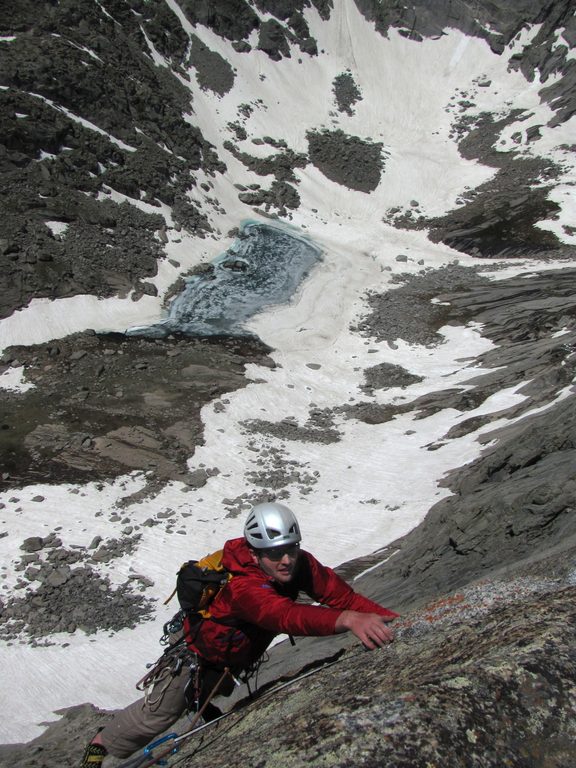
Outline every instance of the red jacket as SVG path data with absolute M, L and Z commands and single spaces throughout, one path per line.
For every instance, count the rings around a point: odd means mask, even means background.
M 248 667 L 262 655 L 275 636 L 282 633 L 307 636 L 334 635 L 337 618 L 345 610 L 376 613 L 391 619 L 399 615 L 357 593 L 331 569 L 322 565 L 309 552 L 301 551 L 292 580 L 286 584 L 277 583 L 267 576 L 253 560 L 244 538 L 228 540 L 224 546 L 223 565 L 234 576 L 216 597 L 210 607 L 211 617 L 190 628 L 187 637 L 188 646 L 211 664 L 230 666 L 233 671 L 239 671 Z M 300 592 L 304 592 L 321 606 L 295 603 Z

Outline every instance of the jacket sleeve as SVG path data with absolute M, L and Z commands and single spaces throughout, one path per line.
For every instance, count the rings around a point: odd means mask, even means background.
M 400 615 L 354 591 L 351 586 L 335 573 L 332 569 L 322 565 L 309 553 L 305 553 L 310 571 L 310 587 L 307 591 L 316 601 L 331 608 L 338 609 L 339 614 L 342 610 L 351 610 L 366 613 L 374 613 L 392 619 Z
M 248 579 L 238 579 L 236 583 L 231 582 L 233 595 L 230 604 L 230 615 L 234 618 L 255 625 L 275 634 L 284 633 L 294 635 L 317 636 L 334 634 L 336 621 L 341 611 L 317 606 L 297 604 L 293 599 L 279 594 L 271 583 L 266 581 L 258 582 Z
M 254 624 L 270 632 L 309 636 L 318 636 L 334 634 L 337 619 L 343 610 L 354 610 L 364 612 L 373 612 L 393 619 L 397 614 L 358 594 L 332 570 L 323 566 L 308 553 L 303 552 L 302 556 L 307 558 L 305 579 L 302 588 L 322 606 L 314 606 L 295 603 L 292 598 L 281 595 L 270 581 L 259 581 L 248 578 L 233 579 L 229 586 L 232 592 L 229 607 L 230 614 L 235 618 Z

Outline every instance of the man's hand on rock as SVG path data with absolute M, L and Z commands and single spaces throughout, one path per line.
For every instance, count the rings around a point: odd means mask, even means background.
M 386 626 L 390 619 L 374 613 L 363 613 L 355 611 L 343 611 L 338 618 L 336 622 L 336 632 L 339 633 L 347 631 L 351 631 L 363 644 L 367 649 L 371 650 L 384 645 L 393 641 L 394 637 L 394 633 L 392 629 Z

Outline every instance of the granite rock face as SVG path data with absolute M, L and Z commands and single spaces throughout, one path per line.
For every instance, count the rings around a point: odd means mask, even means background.
M 482 427 L 481 444 L 485 446 L 478 459 L 448 474 L 441 482 L 453 495 L 433 506 L 422 524 L 392 547 L 396 555 L 380 570 L 381 599 L 411 606 L 434 595 L 440 588 L 455 588 L 470 580 L 552 548 L 574 543 L 576 492 L 573 475 L 576 441 L 574 414 L 575 339 L 573 270 L 564 271 L 561 280 L 554 271 L 520 279 L 491 282 L 470 279 L 468 289 L 440 294 L 443 324 L 473 318 L 483 324 L 483 332 L 498 345 L 477 359 L 483 373 L 471 376 L 464 387 L 423 396 L 408 405 L 424 416 L 452 407 L 464 415 L 498 392 L 518 386 L 522 398 L 515 404 L 484 417 L 464 418 L 438 442 L 430 444 L 427 450 L 437 450 L 452 439 Z M 373 312 L 363 327 L 366 333 L 373 333 L 375 328 L 395 327 L 397 303 L 373 300 Z M 376 424 L 406 410 L 405 406 L 373 406 L 368 403 L 349 408 L 348 416 Z M 412 322 L 417 316 L 418 296 L 425 298 L 429 289 L 424 278 L 415 278 L 399 289 L 411 296 Z M 505 415 L 512 423 L 491 429 L 490 423 Z M 455 268 L 453 285 L 464 276 L 460 268 Z M 382 560 L 382 553 L 376 554 L 373 562 Z
M 573 640 L 576 617 L 574 606 L 575 592 L 573 588 L 497 608 L 487 616 L 454 627 L 431 623 L 427 632 L 400 640 L 387 649 L 371 653 L 350 649 L 329 666 L 238 713 L 222 724 L 218 740 L 202 752 L 202 759 L 219 768 L 228 765 L 231 752 L 239 763 L 268 767 L 313 765 L 343 768 L 351 766 L 409 768 L 479 766 L 545 766 L 568 768 L 573 762 L 576 733 L 572 712 L 576 697 L 576 656 Z M 265 739 L 248 736 L 255 732 L 269 734 Z M 187 765 L 195 764 L 191 745 Z

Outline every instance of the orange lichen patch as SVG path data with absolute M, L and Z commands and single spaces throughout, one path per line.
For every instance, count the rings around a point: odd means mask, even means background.
M 552 587 L 557 583 L 540 579 L 522 578 L 498 582 L 484 580 L 465 588 L 461 591 L 430 602 L 421 608 L 416 610 L 407 617 L 399 619 L 395 623 L 398 638 L 414 636 L 437 630 L 440 625 L 457 625 L 486 614 L 497 607 L 523 599 L 527 594 L 534 594 Z
M 452 606 L 460 603 L 464 601 L 465 597 L 463 593 L 455 593 L 455 594 L 433 601 L 427 605 L 427 608 L 430 612 L 439 608 Z
M 457 608 L 460 610 L 470 607 L 468 603 L 464 602 L 465 598 L 464 594 L 460 593 L 456 593 L 447 597 L 433 601 L 427 605 L 422 616 L 423 620 L 430 622 L 439 621 Z

